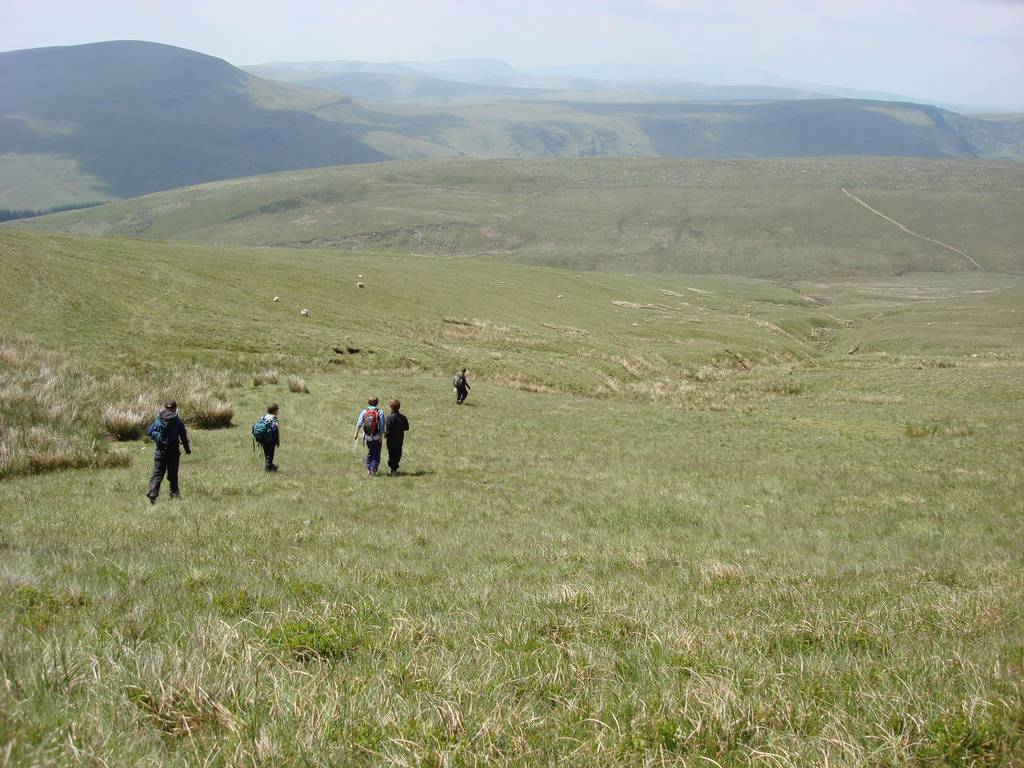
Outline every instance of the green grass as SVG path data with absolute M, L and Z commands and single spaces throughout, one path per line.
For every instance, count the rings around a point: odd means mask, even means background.
M 976 269 L 966 259 L 933 243 L 908 235 L 847 197 L 844 188 L 921 235 L 943 241 L 969 254 L 988 271 L 1024 273 L 1024 209 L 1021 204 L 1019 165 L 1010 163 L 892 159 L 836 159 L 715 162 L 644 159 L 497 161 L 445 160 L 330 168 L 249 178 L 171 191 L 97 208 L 35 219 L 22 225 L 38 230 L 128 236 L 196 243 L 320 248 L 345 253 L 390 252 L 403 255 L 458 255 L 579 270 L 742 275 L 777 278 L 898 275 L 910 272 L 962 272 Z
M 145 442 L 122 443 L 126 466 L 9 477 L 0 484 L 0 752 L 10 765 L 307 765 L 761 765 L 1016 766 L 1024 760 L 1022 673 L 1024 389 L 1020 281 L 995 275 L 961 274 L 783 284 L 735 277 L 580 273 L 460 259 L 200 246 L 0 231 L 1 322 L 76 361 L 89 376 L 146 377 L 172 364 L 226 372 L 234 427 L 193 433 L 193 455 L 183 458 L 181 503 L 143 497 L 152 454 Z M 400 477 L 368 479 L 349 438 L 359 408 L 369 394 L 401 398 L 411 426 Z M 267 476 L 252 449 L 248 427 L 270 401 L 281 403 L 280 473 Z M 473 389 L 466 407 L 452 404 L 450 374 L 457 361 L 469 366 Z M 917 440 L 907 425 L 937 425 L 941 431 Z M 310 394 L 289 391 L 289 375 L 304 377 Z

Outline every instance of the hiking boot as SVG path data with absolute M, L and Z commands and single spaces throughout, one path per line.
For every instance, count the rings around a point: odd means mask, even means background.
M 151 505 L 155 505 L 157 498 L 158 497 L 147 494 L 147 498 L 148 498 Z
M 181 499 L 180 493 L 173 493 L 169 495 L 171 500 L 180 501 Z

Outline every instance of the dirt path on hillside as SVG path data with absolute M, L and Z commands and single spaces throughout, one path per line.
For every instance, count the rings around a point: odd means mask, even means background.
M 987 270 L 968 254 L 944 242 L 918 234 L 899 222 L 895 220 L 874 208 L 855 195 L 849 192 L 845 187 L 841 190 L 850 198 L 871 212 L 895 225 L 907 234 L 938 245 L 959 255 L 965 258 L 969 261 L 979 270 L 985 272 Z

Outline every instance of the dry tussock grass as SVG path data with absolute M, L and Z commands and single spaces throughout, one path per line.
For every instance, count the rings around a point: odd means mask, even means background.
M 695 373 L 676 366 L 656 355 L 632 358 L 612 355 L 606 359 L 622 369 L 628 378 L 599 371 L 595 374 L 598 381 L 595 396 L 657 402 L 667 407 L 719 411 L 731 406 L 780 396 L 797 395 L 803 391 L 803 385 L 796 376 L 799 369 L 796 364 L 787 361 L 771 360 L 762 365 L 756 365 L 739 355 L 724 357 L 701 367 Z
M 43 348 L 28 338 L 0 338 L 0 477 L 66 468 L 121 466 L 128 462 L 126 454 L 110 450 L 109 440 L 138 440 L 160 404 L 168 396 L 178 400 L 183 418 L 193 427 L 212 428 L 230 426 L 234 408 L 221 393 L 229 384 L 229 374 L 192 365 L 174 367 L 138 378 L 122 374 L 106 376 L 90 373 L 77 359 Z
M 278 370 L 274 369 L 265 369 L 265 370 L 254 373 L 252 377 L 252 386 L 257 387 L 268 384 L 278 384 L 280 374 Z
M 301 394 L 309 394 L 310 391 L 304 378 L 296 376 L 289 376 L 288 381 L 288 388 L 290 392 Z
M 542 345 L 542 341 L 522 328 L 492 322 L 487 320 L 447 317 L 442 319 L 442 327 L 432 329 L 443 339 L 462 343 L 473 342 L 487 346 L 513 344 L 518 346 L 535 347 Z
M 895 405 L 905 403 L 905 397 L 901 395 L 894 395 L 878 393 L 835 393 L 834 398 L 841 401 L 858 404 L 879 405 Z
M 589 336 L 591 331 L 571 326 L 566 326 L 554 324 L 543 323 L 543 327 L 551 329 L 568 336 Z
M 511 372 L 501 377 L 500 382 L 505 387 L 516 390 L 534 393 L 542 393 L 557 394 L 560 390 L 540 383 L 528 376 L 519 372 Z

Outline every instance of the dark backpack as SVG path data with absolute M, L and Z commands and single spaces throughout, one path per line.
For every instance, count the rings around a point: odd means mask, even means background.
M 254 423 L 251 431 L 253 439 L 258 443 L 262 445 L 267 445 L 272 441 L 273 437 L 272 423 L 262 417 Z
M 379 434 L 381 425 L 380 422 L 380 414 L 375 408 L 370 408 L 365 411 L 363 419 L 363 427 L 364 435 L 369 436 L 375 436 Z
M 466 383 L 466 379 L 464 375 L 460 373 L 456 373 L 453 379 L 453 386 L 457 388 L 461 388 L 465 387 Z
M 178 430 L 177 418 L 165 421 L 158 416 L 149 432 L 150 437 L 153 439 L 158 449 L 163 450 L 169 449 L 177 444 Z

